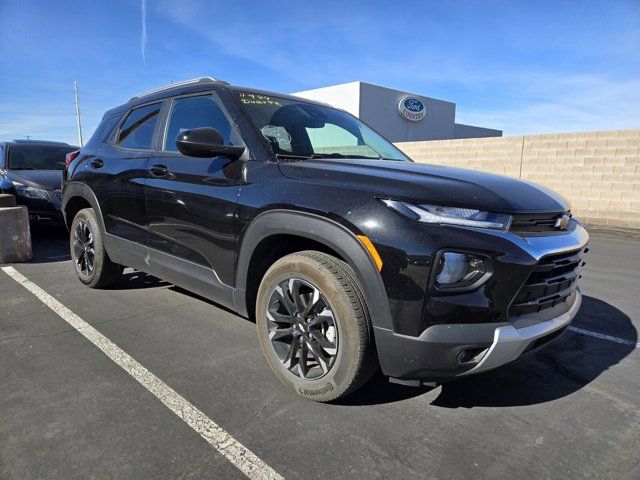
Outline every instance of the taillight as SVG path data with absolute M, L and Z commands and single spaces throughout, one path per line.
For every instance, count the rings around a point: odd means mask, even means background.
M 66 157 L 65 164 L 67 170 L 69 166 L 72 161 L 79 155 L 80 151 L 81 150 L 77 150 L 66 154 Z

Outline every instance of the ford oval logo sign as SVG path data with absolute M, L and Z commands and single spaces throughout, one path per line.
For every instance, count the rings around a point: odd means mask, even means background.
M 401 116 L 408 120 L 416 122 L 421 120 L 425 118 L 426 114 L 426 108 L 423 102 L 419 99 L 415 97 L 405 96 L 400 101 L 398 107 L 398 111 Z

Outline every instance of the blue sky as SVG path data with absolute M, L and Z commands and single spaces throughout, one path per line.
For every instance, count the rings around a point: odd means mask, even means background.
M 603 129 L 640 128 L 640 1 L 383 1 L 280 1 L 147 0 L 96 2 L 0 0 L 0 140 L 26 137 L 77 142 L 71 82 L 78 81 L 85 139 L 93 131 L 105 110 L 122 103 L 136 93 L 175 81 L 209 75 L 242 85 L 289 92 L 360 80 L 456 102 L 458 122 L 503 129 L 505 134 L 540 133 Z

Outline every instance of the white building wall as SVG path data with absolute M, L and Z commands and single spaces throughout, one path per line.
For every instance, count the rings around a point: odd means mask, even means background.
M 294 93 L 293 95 L 328 104 L 346 111 L 359 118 L 360 114 L 360 94 L 361 82 L 353 82 Z

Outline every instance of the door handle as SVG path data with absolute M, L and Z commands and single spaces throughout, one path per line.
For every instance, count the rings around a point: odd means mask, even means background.
M 161 164 L 157 164 L 150 167 L 149 170 L 152 175 L 156 177 L 164 177 L 168 175 L 169 173 L 167 166 Z
M 104 163 L 104 161 L 100 159 L 95 159 L 91 161 L 90 164 L 93 168 L 99 168 L 103 167 Z

